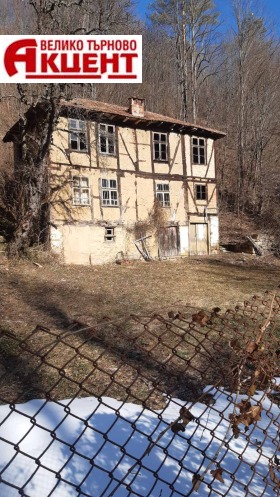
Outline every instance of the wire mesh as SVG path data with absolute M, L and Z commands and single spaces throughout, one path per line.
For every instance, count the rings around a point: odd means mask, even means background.
M 22 495 L 26 497 L 49 496 L 125 497 L 130 496 L 148 497 L 227 496 L 267 496 L 280 494 L 279 469 L 279 410 L 280 392 L 279 379 L 280 296 L 278 292 L 268 292 L 263 296 L 254 296 L 250 301 L 225 312 L 216 307 L 210 312 L 186 307 L 147 317 L 132 315 L 123 321 L 115 322 L 107 318 L 99 326 L 91 327 L 75 321 L 64 333 L 39 326 L 22 337 L 2 328 L 0 336 L 0 496 Z

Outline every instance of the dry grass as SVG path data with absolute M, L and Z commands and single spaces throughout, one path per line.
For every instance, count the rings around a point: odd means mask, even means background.
M 279 283 L 279 262 L 273 259 L 258 259 L 245 256 L 225 255 L 221 256 L 146 263 L 140 262 L 120 266 L 112 264 L 96 267 L 61 266 L 49 263 L 40 268 L 28 261 L 13 263 L 3 259 L 0 266 L 1 316 L 2 314 L 0 349 L 4 380 L 0 390 L 1 398 L 10 402 L 48 395 L 53 399 L 80 395 L 80 385 L 83 385 L 83 395 L 109 395 L 116 398 L 143 402 L 148 398 L 157 409 L 163 405 L 163 392 L 177 391 L 183 397 L 182 386 L 178 380 L 178 371 L 182 375 L 191 350 L 197 343 L 182 341 L 180 334 L 168 333 L 158 342 L 158 334 L 162 332 L 160 320 L 152 323 L 152 334 L 143 334 L 137 339 L 139 328 L 136 321 L 130 320 L 121 328 L 125 335 L 122 341 L 117 327 L 108 325 L 101 327 L 100 332 L 88 338 L 85 334 L 68 336 L 64 342 L 59 341 L 53 348 L 49 343 L 66 331 L 74 331 L 84 324 L 89 326 L 104 322 L 104 315 L 120 323 L 131 314 L 146 316 L 159 312 L 166 316 L 169 310 L 183 309 L 188 304 L 190 316 L 194 308 L 204 308 L 209 310 L 216 306 L 226 310 L 258 293 L 274 289 Z M 176 349 L 176 356 L 164 374 L 156 368 L 158 359 L 164 360 L 166 354 Z M 189 378 L 187 388 L 198 391 L 199 387 L 195 361 L 193 373 Z M 9 338 L 9 332 L 21 339 L 28 336 L 28 350 L 22 350 L 15 340 Z M 54 330 L 54 336 L 39 330 L 30 336 L 31 331 L 38 324 Z M 156 377 L 157 389 L 150 395 L 150 386 Z M 146 381 L 139 381 L 138 376 L 140 365 Z M 39 354 L 40 358 L 33 355 L 45 347 Z M 73 351 L 79 351 L 79 361 Z M 98 361 L 98 368 L 94 367 L 93 361 Z
M 123 318 L 131 314 L 149 315 L 154 312 L 170 310 L 175 302 L 180 301 L 194 307 L 209 309 L 217 305 L 224 309 L 242 302 L 256 293 L 262 293 L 279 285 L 280 265 L 276 259 L 259 259 L 248 256 L 223 254 L 223 256 L 176 260 L 146 263 L 141 261 L 126 265 L 111 264 L 96 267 L 45 265 L 40 268 L 29 262 L 11 263 L 4 259 L 0 263 L 0 285 L 2 326 L 19 333 L 29 330 L 38 324 L 63 330 L 75 320 L 92 325 L 101 321 L 106 316 L 115 319 Z

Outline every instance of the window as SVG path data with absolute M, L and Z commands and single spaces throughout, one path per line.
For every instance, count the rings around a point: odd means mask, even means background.
M 105 206 L 117 206 L 118 204 L 118 200 L 117 181 L 115 180 L 111 180 L 103 179 L 101 180 L 102 200 L 102 205 Z
M 169 185 L 167 184 L 157 184 L 156 187 L 156 197 L 157 199 L 163 207 L 169 207 L 170 205 L 170 198 Z
M 86 125 L 85 121 L 81 120 L 73 119 L 69 119 L 70 142 L 70 149 L 72 150 L 83 151 L 87 151 Z
M 207 200 L 207 186 L 202 184 L 196 184 L 195 187 L 195 194 L 196 200 Z
M 104 124 L 100 124 L 99 127 L 99 146 L 100 152 L 105 154 L 114 155 L 116 154 L 116 141 L 115 126 L 111 125 Z
M 204 138 L 192 138 L 192 150 L 193 164 L 198 164 L 198 165 L 202 164 L 202 165 L 206 164 L 206 142 Z
M 163 133 L 153 133 L 153 159 L 156 161 L 167 161 L 168 159 L 167 146 L 167 134 Z
M 75 176 L 73 178 L 73 205 L 79 205 L 81 206 L 90 204 L 90 195 L 89 182 L 89 178 L 85 177 Z
M 106 227 L 105 230 L 105 241 L 109 241 L 111 242 L 115 241 L 115 228 L 113 227 Z

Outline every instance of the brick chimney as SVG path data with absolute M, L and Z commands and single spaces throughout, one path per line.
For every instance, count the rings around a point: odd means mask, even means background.
M 132 97 L 130 97 L 129 100 L 129 107 L 128 112 L 132 115 L 136 117 L 144 117 L 145 105 L 145 100 L 140 98 Z

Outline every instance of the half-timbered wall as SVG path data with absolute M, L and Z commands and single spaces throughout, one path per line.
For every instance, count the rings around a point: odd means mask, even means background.
M 164 131 L 167 149 L 166 160 L 154 158 L 153 145 L 153 132 L 162 133 L 151 125 L 149 130 L 115 124 L 115 153 L 109 154 L 100 151 L 99 134 L 99 124 L 86 120 L 87 151 L 71 150 L 67 117 L 61 117 L 53 138 L 53 145 L 50 152 L 50 168 L 53 187 L 59 183 L 64 186 L 57 193 L 57 202 L 54 201 L 51 211 L 51 221 L 56 226 L 51 229 L 52 249 L 61 254 L 67 263 L 96 264 L 114 260 L 120 252 L 129 257 L 139 257 L 134 242 L 133 226 L 137 223 L 148 219 L 159 189 L 168 188 L 170 204 L 163 207 L 166 214 L 166 226 L 175 227 L 178 239 L 178 255 L 190 255 L 190 237 L 196 232 L 207 232 L 207 251 L 216 251 L 218 246 L 217 199 L 215 172 L 214 139 L 205 137 L 205 164 L 193 164 L 192 138 L 190 135 Z M 113 180 L 116 187 L 117 205 L 102 205 L 102 186 Z M 73 205 L 73 190 L 78 178 L 82 178 L 81 183 L 88 184 L 88 191 L 83 191 L 79 200 L 79 187 L 75 187 L 78 205 Z M 154 257 L 158 256 L 158 238 L 155 236 L 148 240 L 150 253 Z M 113 239 L 106 238 L 110 226 L 113 231 Z M 203 224 L 203 227 L 193 226 Z M 86 202 L 82 206 L 79 202 Z

